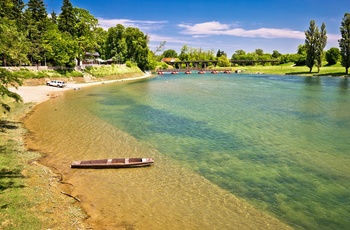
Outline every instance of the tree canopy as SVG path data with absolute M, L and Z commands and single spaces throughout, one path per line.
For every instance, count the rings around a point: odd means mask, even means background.
M 350 66 L 350 14 L 346 12 L 342 20 L 340 30 L 341 34 L 341 38 L 339 41 L 340 50 L 342 59 L 342 66 L 345 67 L 346 71 L 346 74 L 348 74 L 348 70 Z

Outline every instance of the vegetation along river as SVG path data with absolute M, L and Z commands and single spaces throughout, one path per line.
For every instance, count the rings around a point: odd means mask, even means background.
M 182 75 L 167 75 L 131 82 L 112 83 L 70 92 L 39 105 L 26 121 L 26 127 L 31 131 L 30 146 L 45 154 L 44 163 L 59 169 L 68 183 L 64 189 L 82 200 L 82 205 L 91 217 L 87 220 L 93 225 L 107 228 L 122 227 L 141 229 L 231 229 L 235 228 L 274 229 L 286 228 L 283 223 L 297 229 L 347 229 L 350 225 L 350 110 L 350 84 L 346 78 L 224 74 Z M 104 170 L 70 169 L 70 163 L 74 160 L 140 156 L 156 158 L 154 166 L 140 169 L 112 169 Z

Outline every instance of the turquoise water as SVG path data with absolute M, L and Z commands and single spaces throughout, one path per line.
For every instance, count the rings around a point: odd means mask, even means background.
M 350 229 L 350 195 L 350 84 L 347 79 L 341 78 L 256 75 L 227 75 L 223 74 L 189 75 L 166 75 L 136 82 L 119 84 L 110 84 L 91 89 L 88 95 L 91 99 L 90 111 L 96 116 L 175 160 L 203 176 L 215 184 L 237 196 L 245 199 L 259 209 L 270 213 L 295 228 L 308 229 Z

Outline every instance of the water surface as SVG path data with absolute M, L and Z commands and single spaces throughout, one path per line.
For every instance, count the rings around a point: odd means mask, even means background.
M 178 74 L 126 83 L 108 84 L 79 91 L 69 92 L 63 97 L 52 100 L 39 106 L 27 122 L 27 126 L 33 133 L 33 145 L 47 154 L 46 163 L 62 168 L 65 176 L 75 187 L 65 188 L 85 199 L 83 206 L 96 216 L 95 222 L 103 221 L 101 215 L 116 218 L 116 223 L 141 229 L 153 228 L 186 229 L 214 229 L 209 226 L 219 229 L 231 229 L 235 227 L 267 229 L 267 222 L 271 228 L 282 228 L 279 222 L 261 213 L 268 213 L 294 228 L 313 229 L 345 229 L 349 227 L 350 199 L 349 165 L 350 161 L 350 92 L 348 80 L 343 78 L 221 74 L 191 75 Z M 120 156 L 153 156 L 157 160 L 153 168 L 127 170 L 71 170 L 68 165 L 74 160 Z M 251 203 L 258 211 L 240 200 L 236 196 Z M 80 189 L 84 185 L 89 185 L 89 191 Z M 108 200 L 99 205 L 101 198 Z M 118 201 L 111 204 L 111 199 Z

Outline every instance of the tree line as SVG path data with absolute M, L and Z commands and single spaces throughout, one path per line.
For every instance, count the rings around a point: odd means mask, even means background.
M 0 0 L 0 64 L 4 66 L 41 65 L 63 66 L 70 67 L 80 64 L 87 52 L 93 53 L 98 52 L 102 59 L 117 59 L 122 63 L 129 61 L 136 63 L 143 70 L 150 68 L 148 59 L 150 51 L 148 45 L 148 36 L 146 35 L 137 28 L 130 27 L 126 28 L 122 25 L 117 25 L 111 28 L 107 32 L 98 26 L 98 20 L 85 9 L 74 7 L 69 0 L 63 0 L 61 12 L 58 16 L 54 11 L 48 16 L 43 0 L 30 0 L 26 6 L 22 0 Z
M 335 64 L 339 59 L 347 72 L 350 65 L 350 13 L 345 14 L 340 27 L 341 37 L 339 41 L 339 48 L 333 47 L 324 53 L 324 48 L 327 43 L 326 27 L 324 22 L 319 29 L 314 20 L 310 20 L 310 26 L 305 33 L 305 43 L 299 46 L 296 54 L 282 54 L 275 50 L 271 53 L 266 53 L 261 49 L 257 49 L 253 52 L 247 52 L 238 49 L 229 59 L 224 51 L 204 50 L 200 48 L 194 48 L 184 45 L 178 55 L 175 50 L 165 50 L 161 55 L 166 42 L 162 42 L 153 52 L 148 47 L 149 37 L 137 28 L 130 27 L 126 28 L 120 24 L 110 28 L 106 31 L 98 26 L 98 20 L 85 9 L 74 7 L 69 0 L 63 0 L 60 14 L 58 15 L 53 11 L 49 16 L 43 0 L 31 0 L 25 5 L 22 0 L 1 0 L 0 5 L 0 65 L 6 66 L 39 65 L 47 65 L 72 67 L 76 65 L 80 65 L 87 52 L 91 53 L 98 52 L 103 60 L 111 59 L 118 63 L 134 62 L 143 70 L 155 68 L 158 62 L 167 57 L 177 58 L 182 61 L 211 60 L 218 60 L 218 66 L 226 67 L 231 66 L 230 60 L 277 60 L 281 64 L 293 62 L 297 65 L 307 65 L 311 71 L 315 65 L 319 71 L 323 60 L 327 61 L 329 65 Z

